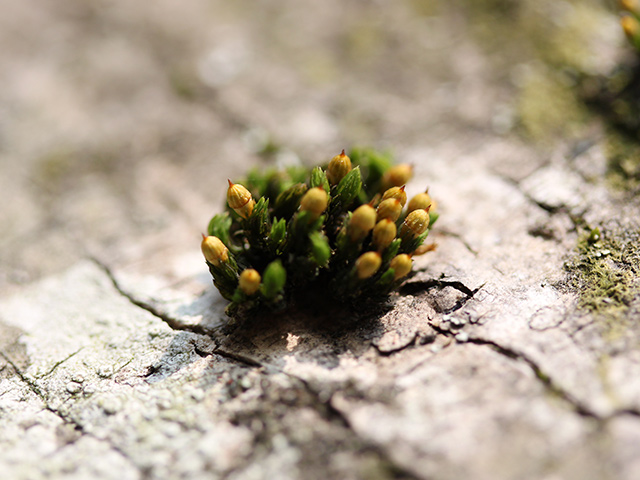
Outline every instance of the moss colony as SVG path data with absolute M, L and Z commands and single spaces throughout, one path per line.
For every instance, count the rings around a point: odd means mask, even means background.
M 598 228 L 586 231 L 581 237 L 578 245 L 576 257 L 565 265 L 570 274 L 570 285 L 580 292 L 580 306 L 596 314 L 609 328 L 609 334 L 618 335 L 628 328 L 628 320 L 638 319 L 638 298 L 640 298 L 640 230 L 623 230 L 612 222 L 610 226 L 602 231 Z
M 232 302 L 226 312 L 234 314 L 264 307 L 277 311 L 295 303 L 312 304 L 385 300 L 392 289 L 399 285 L 412 269 L 412 257 L 430 250 L 432 246 L 423 244 L 437 216 L 433 211 L 431 199 L 427 192 L 416 195 L 408 203 L 404 187 L 413 173 L 410 165 L 392 165 L 391 157 L 368 150 L 353 150 L 348 156 L 343 152 L 333 158 L 325 169 L 317 167 L 310 171 L 303 168 L 291 168 L 285 171 L 251 172 L 243 182 L 235 184 L 229 180 L 226 212 L 213 217 L 208 226 L 208 236 L 203 235 L 202 250 L 215 285 L 223 296 Z

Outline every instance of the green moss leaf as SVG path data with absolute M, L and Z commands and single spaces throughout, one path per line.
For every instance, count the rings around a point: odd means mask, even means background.
M 390 245 L 383 253 L 382 258 L 382 264 L 385 265 L 387 264 L 397 255 L 401 245 L 401 239 L 396 238 Z
M 252 238 L 263 240 L 269 232 L 271 227 L 269 215 L 269 200 L 264 197 L 262 197 L 257 203 L 247 221 L 247 230 Z
M 207 262 L 211 274 L 214 280 L 214 284 L 224 298 L 228 300 L 233 300 L 233 296 L 238 284 L 238 273 L 235 261 L 227 263 L 221 263 L 220 265 L 216 266 Z
M 309 239 L 311 243 L 311 250 L 312 256 L 314 260 L 318 266 L 322 267 L 326 266 L 330 258 L 331 254 L 331 248 L 327 239 L 322 233 L 316 231 L 309 235 Z
M 358 195 L 362 186 L 362 181 L 359 167 L 356 167 L 349 172 L 339 183 L 337 186 L 331 202 L 331 208 L 333 211 L 340 210 L 346 210 L 351 205 Z
M 262 285 L 261 286 L 261 291 L 263 296 L 268 299 L 273 299 L 282 292 L 286 283 L 287 273 L 280 260 L 275 260 L 267 266 L 264 272 Z
M 308 189 L 306 184 L 298 183 L 293 185 L 281 193 L 276 199 L 274 209 L 274 216 L 287 219 L 291 218 L 298 208 L 302 197 Z
M 400 246 L 399 253 L 405 253 L 410 254 L 414 252 L 417 248 L 423 244 L 428 235 L 430 230 L 429 229 L 422 234 L 416 237 L 407 236 L 403 238 Z
M 330 191 L 330 186 L 326 174 L 322 169 L 322 168 L 318 166 L 313 169 L 311 173 L 310 180 L 310 184 L 311 188 L 320 187 L 324 188 L 324 189 L 328 194 Z
M 281 219 L 273 222 L 269 236 L 269 240 L 271 243 L 272 248 L 276 250 L 280 248 L 286 238 L 287 232 L 287 223 L 285 219 Z
M 360 166 L 362 173 L 363 182 L 367 189 L 367 195 L 372 195 L 378 191 L 381 178 L 384 174 L 393 164 L 393 159 L 391 154 L 387 152 L 382 153 L 368 148 L 355 148 L 348 153 L 354 165 Z
M 207 229 L 208 235 L 218 237 L 225 245 L 230 246 L 230 228 L 232 224 L 232 220 L 228 212 L 224 213 L 215 215 L 210 221 Z
M 429 213 L 430 221 L 429 223 L 430 229 L 438 219 L 439 218 L 439 214 L 435 212 L 431 211 Z

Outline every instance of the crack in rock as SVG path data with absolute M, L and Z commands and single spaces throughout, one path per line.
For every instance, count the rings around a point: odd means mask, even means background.
M 76 355 L 85 348 L 83 347 L 82 347 L 77 350 L 73 352 L 66 357 L 62 359 L 55 363 L 54 364 L 48 371 L 37 377 L 38 379 L 42 379 L 47 377 L 53 373 L 58 367 Z
M 266 366 L 257 359 L 247 355 L 230 351 L 221 347 L 220 343 L 218 341 L 213 335 L 210 334 L 205 336 L 214 343 L 212 348 L 211 343 L 204 340 L 202 336 L 195 339 L 193 343 L 195 353 L 203 358 L 213 355 L 217 355 L 248 367 L 255 367 L 262 368 Z
M 107 439 L 98 437 L 87 431 L 83 425 L 68 415 L 57 409 L 50 404 L 44 391 L 36 382 L 27 377 L 24 373 L 15 363 L 12 359 L 0 350 L 0 355 L 14 370 L 16 374 L 32 393 L 36 395 L 44 404 L 44 409 L 52 413 L 62 420 L 63 424 L 71 426 L 75 431 L 79 432 L 81 436 L 91 437 L 99 442 L 103 442 L 112 450 L 119 454 L 137 470 L 140 470 L 137 464 L 128 456 L 124 450 Z M 54 369 L 69 358 L 76 354 L 74 353 L 54 366 Z
M 185 325 L 175 318 L 163 312 L 150 303 L 136 297 L 122 288 L 122 287 L 109 267 L 96 258 L 90 258 L 94 263 L 103 270 L 113 285 L 117 292 L 134 305 L 150 313 L 164 322 L 171 328 L 175 330 L 186 331 L 202 335 L 206 335 L 210 332 L 205 328 L 199 325 Z
M 567 390 L 557 384 L 547 372 L 534 360 L 523 352 L 501 345 L 495 341 L 477 337 L 466 336 L 461 340 L 459 334 L 437 325 L 431 324 L 432 328 L 442 335 L 454 338 L 459 341 L 488 347 L 500 354 L 512 360 L 520 361 L 527 365 L 548 392 L 561 399 L 571 407 L 574 412 L 583 417 L 590 418 L 604 424 L 613 418 L 625 415 L 640 416 L 640 410 L 633 408 L 619 408 L 606 415 L 602 415 L 597 412 L 577 398 Z
M 440 306 L 436 300 L 433 306 L 437 313 L 450 314 L 460 309 L 465 306 L 467 302 L 473 298 L 477 292 L 483 288 L 485 284 L 483 284 L 473 290 L 460 281 L 454 281 L 439 279 L 431 279 L 427 280 L 421 280 L 409 282 L 400 287 L 400 293 L 405 294 L 414 295 L 435 288 L 442 290 L 448 287 L 456 290 L 465 296 L 458 299 L 449 307 Z
M 449 237 L 454 238 L 460 242 L 461 242 L 464 247 L 472 254 L 477 258 L 479 251 L 473 248 L 468 241 L 464 239 L 463 235 L 459 233 L 444 229 L 438 229 L 437 233 L 441 234 L 441 235 Z
M 547 391 L 562 399 L 572 407 L 574 411 L 581 416 L 595 419 L 601 421 L 606 419 L 576 398 L 569 392 L 554 382 L 550 375 L 545 372 L 532 358 L 522 352 L 501 345 L 497 342 L 476 337 L 471 337 L 467 340 L 470 343 L 487 346 L 504 356 L 513 360 L 525 362 L 524 363 L 529 367 L 544 386 Z
M 403 466 L 394 461 L 384 447 L 375 443 L 360 436 L 354 428 L 346 415 L 338 408 L 334 405 L 333 398 L 339 391 L 334 391 L 328 396 L 329 400 L 323 400 L 323 393 L 317 391 L 304 379 L 288 373 L 283 372 L 288 376 L 301 382 L 306 391 L 316 403 L 313 408 L 328 421 L 335 420 L 355 436 L 362 443 L 364 447 L 372 451 L 388 465 L 391 467 L 395 474 L 393 478 L 399 478 L 409 480 L 418 480 L 417 476 Z

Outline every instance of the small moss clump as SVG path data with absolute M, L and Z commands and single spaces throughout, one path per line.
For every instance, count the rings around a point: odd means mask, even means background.
M 232 302 L 227 311 L 231 315 L 262 309 L 281 310 L 293 304 L 331 304 L 364 300 L 384 301 L 412 270 L 412 257 L 432 248 L 423 244 L 437 216 L 426 193 L 416 195 L 405 210 L 407 199 L 405 185 L 413 174 L 410 165 L 393 165 L 390 156 L 363 149 L 355 149 L 347 155 L 343 152 L 335 157 L 323 168 L 290 168 L 284 171 L 251 172 L 240 184 L 229 181 L 227 196 L 227 211 L 213 217 L 208 226 L 208 235 L 203 235 L 202 250 L 214 282 L 223 297 Z
M 586 230 L 579 240 L 576 257 L 565 265 L 571 275 L 570 285 L 578 290 L 580 295 L 579 306 L 597 314 L 614 330 L 624 324 L 626 320 L 634 316 L 633 310 L 637 310 L 637 303 L 640 298 L 640 231 L 619 231 L 594 229 Z
M 640 0 L 620 0 L 619 4 L 622 14 L 620 20 L 621 26 L 636 54 L 627 56 L 622 62 L 606 75 L 582 75 L 578 83 L 578 93 L 588 107 L 597 112 L 606 121 L 606 134 L 605 153 L 608 159 L 607 178 L 610 184 L 615 188 L 636 193 L 640 185 Z
M 576 136 L 586 117 L 586 112 L 584 108 L 577 100 L 575 95 L 570 87 L 563 83 L 561 77 L 541 68 L 540 71 L 531 72 L 523 82 L 518 99 L 517 112 L 523 132 L 533 140 L 543 141 L 560 136 Z
M 615 188 L 631 192 L 636 192 L 640 191 L 640 144 L 637 140 L 622 132 L 611 128 L 606 138 L 605 151 L 608 160 L 607 171 L 607 178 L 610 184 Z
M 625 34 L 630 42 L 640 54 L 640 1 L 636 0 L 619 0 L 619 4 L 624 13 L 621 18 L 620 22 Z

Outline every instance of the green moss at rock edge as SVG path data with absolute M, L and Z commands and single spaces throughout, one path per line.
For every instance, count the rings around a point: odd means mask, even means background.
M 569 284 L 579 292 L 579 306 L 595 314 L 606 326 L 609 334 L 616 336 L 638 315 L 638 301 L 640 297 L 640 230 L 595 229 L 586 230 L 579 239 L 575 257 L 564 265 L 570 275 Z

